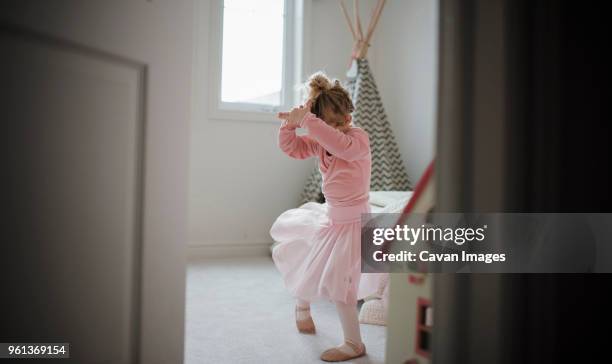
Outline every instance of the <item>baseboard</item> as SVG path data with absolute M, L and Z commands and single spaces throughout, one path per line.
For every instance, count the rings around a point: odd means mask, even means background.
M 271 256 L 271 250 L 272 242 L 264 242 L 262 243 L 237 243 L 215 244 L 188 244 L 188 259 L 224 258 L 237 257 L 264 256 Z

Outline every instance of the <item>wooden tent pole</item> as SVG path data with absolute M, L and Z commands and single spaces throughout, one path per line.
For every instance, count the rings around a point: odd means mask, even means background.
M 358 39 L 358 40 L 362 41 L 364 39 L 362 30 L 360 17 L 359 12 L 359 2 L 358 0 L 354 0 L 354 14 L 356 26 L 355 26 L 357 31 Z
M 353 48 L 352 57 L 359 59 L 365 58 L 372 37 L 379 20 L 386 1 L 387 0 L 378 0 L 371 19 L 365 38 L 363 34 L 359 12 L 359 0 L 354 0 L 354 27 L 353 22 L 347 10 L 344 0 L 340 0 L 340 6 L 345 19 L 347 22 L 355 43 Z
M 345 5 L 344 0 L 340 0 L 340 5 L 344 16 L 346 20 L 348 25 L 354 41 L 356 41 L 357 40 L 357 36 L 354 29 L 353 25 Z
M 369 25 L 365 41 L 368 45 L 372 37 L 374 31 L 376 27 L 385 4 L 386 0 L 379 0 L 376 7 L 375 11 Z

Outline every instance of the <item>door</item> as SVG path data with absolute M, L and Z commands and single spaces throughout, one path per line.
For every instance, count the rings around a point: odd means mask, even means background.
M 3 202 L 5 232 L 0 257 L 3 313 L 0 318 L 0 342 L 70 342 L 73 363 L 181 363 L 183 358 L 186 223 L 191 60 L 192 2 L 188 0 L 170 1 L 73 1 L 3 1 L 0 13 L 2 131 Z

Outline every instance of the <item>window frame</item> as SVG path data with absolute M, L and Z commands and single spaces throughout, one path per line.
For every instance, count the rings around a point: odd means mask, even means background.
M 276 115 L 277 111 L 289 109 L 300 96 L 299 90 L 295 90 L 293 86 L 302 83 L 301 75 L 303 68 L 303 47 L 305 34 L 304 21 L 304 15 L 308 0 L 284 0 L 283 61 L 281 95 L 281 102 L 279 106 L 245 103 L 224 102 L 221 98 L 222 84 L 223 28 L 224 7 L 223 0 L 211 0 L 210 22 L 211 26 L 210 32 L 209 99 L 209 117 L 213 119 L 247 121 L 260 121 L 277 122 Z

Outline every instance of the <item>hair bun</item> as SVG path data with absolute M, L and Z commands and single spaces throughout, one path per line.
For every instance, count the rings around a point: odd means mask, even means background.
M 323 72 L 318 72 L 309 77 L 308 88 L 308 101 L 311 102 L 311 112 L 321 119 L 324 118 L 325 111 L 329 111 L 326 117 L 329 119 L 324 119 L 329 125 L 344 126 L 347 122 L 344 116 L 354 111 L 354 109 L 349 92 L 344 88 L 339 80 L 335 79 L 332 81 Z
M 309 98 L 314 99 L 323 92 L 328 90 L 332 88 L 332 83 L 328 77 L 324 74 L 319 72 L 311 76 L 309 82 L 309 87 L 310 91 L 309 94 Z

